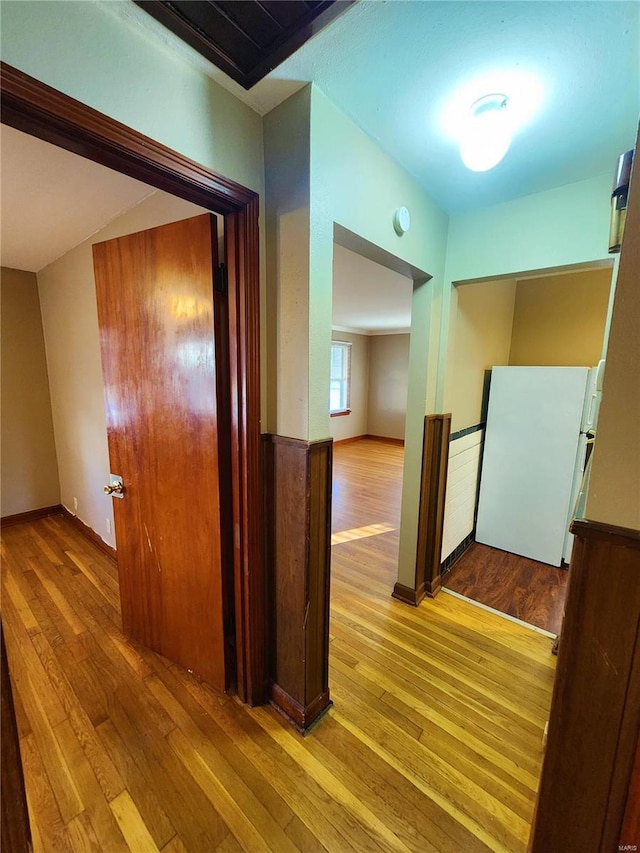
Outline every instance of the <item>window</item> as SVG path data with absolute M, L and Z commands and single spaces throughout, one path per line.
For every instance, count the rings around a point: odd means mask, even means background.
M 332 342 L 331 351 L 330 396 L 330 415 L 348 414 L 350 402 L 350 378 L 351 356 L 351 344 L 346 342 Z

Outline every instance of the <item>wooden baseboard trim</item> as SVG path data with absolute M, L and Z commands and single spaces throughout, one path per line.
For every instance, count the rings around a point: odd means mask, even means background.
M 334 446 L 341 445 L 366 440 L 373 440 L 398 446 L 404 446 L 405 443 L 403 439 L 367 434 L 360 435 L 338 440 L 334 440 Z
M 362 437 L 366 439 L 373 440 L 398 446 L 404 446 L 404 439 L 368 434 Z
M 60 510 L 64 517 L 72 523 L 77 530 L 112 559 L 117 562 L 117 550 L 104 541 L 96 532 L 82 521 L 65 507 L 61 506 Z
M 0 520 L 0 525 L 4 527 L 26 522 L 32 521 L 63 513 L 63 506 L 60 504 L 50 506 L 36 509 L 3 517 Z
M 343 439 L 333 441 L 334 446 L 347 444 L 352 443 L 363 440 L 369 436 L 363 435 L 357 435 L 359 436 L 354 436 Z
M 333 703 L 330 698 L 328 688 L 305 707 L 298 702 L 277 684 L 272 683 L 270 694 L 270 704 L 283 716 L 294 725 L 297 730 L 304 734 L 326 713 Z
M 437 596 L 440 591 L 441 587 L 441 580 L 439 574 L 437 577 L 430 580 L 425 580 L 424 588 L 425 596 L 433 599 Z
M 417 590 L 396 582 L 392 594 L 393 597 L 402 602 L 410 605 L 416 607 L 423 601 L 427 594 L 424 585 L 421 585 Z

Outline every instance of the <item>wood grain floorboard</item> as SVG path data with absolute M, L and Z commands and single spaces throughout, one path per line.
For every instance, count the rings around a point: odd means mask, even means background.
M 330 685 L 335 705 L 326 718 L 304 739 L 270 707 L 248 709 L 233 696 L 220 695 L 185 671 L 123 637 L 118 605 L 116 566 L 62 517 L 52 517 L 3 530 L 3 615 L 16 705 L 35 851 L 160 851 L 174 853 L 258 851 L 449 853 L 453 851 L 519 853 L 525 851 L 540 766 L 542 729 L 547 718 L 555 664 L 548 639 L 446 595 L 413 609 L 390 598 L 397 564 L 397 529 L 333 546 Z M 344 487 L 334 505 L 334 531 L 380 524 L 398 526 L 401 447 L 368 441 L 336 448 L 337 493 L 342 475 L 362 478 Z M 380 466 L 370 464 L 379 449 Z
M 569 573 L 567 569 L 555 567 L 478 543 L 473 543 L 457 562 L 443 580 L 444 587 L 528 623 L 556 634 L 560 632 L 567 590 Z

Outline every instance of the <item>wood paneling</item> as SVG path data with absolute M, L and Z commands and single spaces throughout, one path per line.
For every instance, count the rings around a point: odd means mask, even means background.
M 547 853 L 551 850 L 576 850 L 597 853 L 616 849 L 627 799 L 640 722 L 640 533 L 582 521 L 572 524 L 575 539 L 563 627 L 536 818 L 531 839 L 531 853 Z
M 432 598 L 436 596 L 440 588 L 440 562 L 442 545 L 451 420 L 451 414 L 425 415 L 423 438 L 423 448 L 415 580 L 415 604 L 419 604 L 425 596 Z M 408 598 L 401 585 L 397 584 L 393 594 L 398 599 L 407 602 Z
M 232 665 L 225 629 L 232 615 L 225 612 L 228 586 L 233 583 L 232 566 L 224 562 L 233 535 L 223 513 L 227 466 L 217 462 L 228 458 L 230 441 L 227 416 L 226 383 L 219 378 L 228 373 L 226 340 L 221 340 L 224 294 L 214 293 L 213 271 L 217 263 L 216 218 L 206 214 L 93 245 L 93 251 L 111 472 L 124 478 L 124 498 L 112 501 L 119 549 L 118 566 L 124 633 L 202 677 L 219 690 L 228 689 Z
M 450 573 L 442 577 L 443 586 L 467 597 L 550 632 L 558 634 L 561 628 L 569 576 L 568 571 L 478 543 L 473 543 L 453 567 Z
M 396 851 L 400 853 L 524 853 L 540 767 L 542 733 L 548 712 L 555 660 L 544 637 L 447 595 L 410 609 L 388 596 L 397 570 L 397 531 L 333 547 L 330 687 L 336 705 L 304 739 L 272 707 L 249 708 L 234 698 L 217 693 L 168 660 L 126 640 L 120 628 L 116 565 L 59 516 L 3 530 L 4 582 L 3 611 L 35 851 L 140 851 L 160 849 L 169 853 L 216 851 Z M 401 450 L 381 445 L 382 470 L 377 473 L 374 454 L 360 486 L 372 499 L 378 521 L 390 521 L 377 510 L 385 508 L 387 457 Z
M 245 88 L 249 89 L 349 6 L 355 0 L 275 0 L 245 0 L 238 2 L 179 0 L 134 0 L 138 5 Z
M 20 752 L 15 710 L 7 657 L 3 627 L 0 622 L 1 689 L 0 700 L 1 768 L 1 785 L 0 789 L 1 807 L 1 846 L 4 853 L 28 853 L 31 849 L 31 834 Z
M 228 268 L 231 423 L 231 461 L 234 538 L 234 593 L 236 609 L 236 647 L 239 695 L 250 704 L 258 704 L 266 699 L 265 633 L 266 603 L 265 588 L 261 474 L 259 353 L 260 347 L 258 201 L 257 194 L 99 112 L 1 62 L 2 122 L 215 212 L 225 214 L 225 260 Z
M 266 517 L 269 534 L 268 549 L 271 607 L 270 635 L 273 641 L 273 654 L 270 664 L 273 685 L 271 693 L 271 701 L 302 730 L 306 730 L 330 704 L 328 685 L 329 597 L 332 441 L 309 442 L 271 435 L 265 437 Z

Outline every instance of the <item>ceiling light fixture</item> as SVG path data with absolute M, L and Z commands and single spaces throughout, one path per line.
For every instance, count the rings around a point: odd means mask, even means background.
M 471 106 L 460 144 L 460 152 L 462 161 L 470 170 L 479 172 L 491 169 L 503 159 L 509 148 L 512 137 L 512 127 L 508 109 L 509 99 L 505 94 L 489 94 L 475 101 Z

